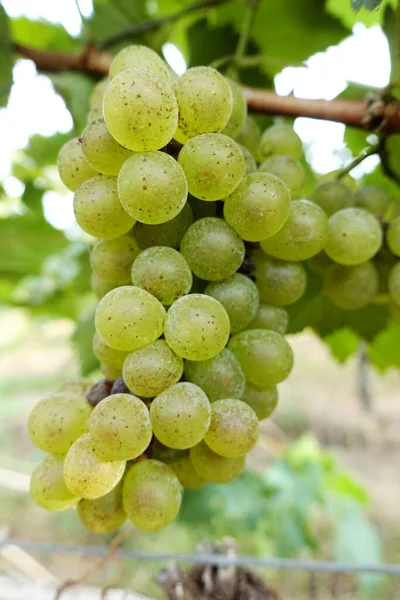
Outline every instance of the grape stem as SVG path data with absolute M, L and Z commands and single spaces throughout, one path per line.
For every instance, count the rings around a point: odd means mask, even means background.
M 247 8 L 246 15 L 236 48 L 235 55 L 235 62 L 238 63 L 245 56 L 248 43 L 251 31 L 255 18 L 259 4 L 260 0 L 247 0 Z
M 380 145 L 379 143 L 372 145 L 365 149 L 351 162 L 347 166 L 342 169 L 338 171 L 336 178 L 339 179 L 343 178 L 347 174 L 353 169 L 364 161 L 368 157 L 379 153 Z

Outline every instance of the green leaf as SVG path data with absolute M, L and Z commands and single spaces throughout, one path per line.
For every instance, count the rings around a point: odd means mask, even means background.
M 67 72 L 60 74 L 52 74 L 50 77 L 57 92 L 62 96 L 73 119 L 74 123 L 74 127 L 76 134 L 80 134 L 85 127 L 89 110 L 89 101 L 93 83 L 88 76 L 78 73 Z
M 28 145 L 24 150 L 24 154 L 33 159 L 38 167 L 42 167 L 55 164 L 56 162 L 58 152 L 62 145 L 70 139 L 71 134 L 57 133 L 55 135 L 48 137 L 42 136 L 37 134 L 30 137 Z
M 363 506 L 367 505 L 369 500 L 367 492 L 361 484 L 357 482 L 351 474 L 335 469 L 335 470 L 326 474 L 325 479 L 326 486 L 329 491 L 342 496 L 348 497 L 353 499 Z
M 378 8 L 382 2 L 382 0 L 352 0 L 352 6 L 355 11 L 361 10 L 359 9 L 363 7 L 364 7 L 371 11 L 372 11 Z
M 90 374 L 94 369 L 98 368 L 98 361 L 95 355 L 94 356 L 92 341 L 95 333 L 94 318 L 96 305 L 93 305 L 93 307 L 88 309 L 79 319 L 74 333 L 72 339 L 74 345 L 78 353 L 80 365 L 80 369 L 83 376 Z
M 4 9 L 0 3 L 0 107 L 6 106 L 11 88 L 12 84 L 12 68 L 13 64 L 11 43 L 8 18 Z
M 359 346 L 359 338 L 348 326 L 335 331 L 329 335 L 325 337 L 325 342 L 328 346 L 333 356 L 341 363 L 343 363 L 356 352 Z
M 383 29 L 388 41 L 391 61 L 391 73 L 390 77 L 391 87 L 391 92 L 396 98 L 400 98 L 400 71 L 399 40 L 398 38 L 399 34 L 397 24 L 397 18 L 395 10 L 391 6 L 387 6 L 384 13 Z
M 369 27 L 383 22 L 384 8 L 391 0 L 383 0 L 378 8 L 372 12 L 368 10 L 363 6 L 356 13 L 348 0 L 327 0 L 326 5 L 327 11 L 341 20 L 345 26 L 352 30 L 355 24 L 356 23 L 360 22 Z
M 125 30 L 134 24 L 150 18 L 147 8 L 147 4 L 146 0 L 135 0 L 135 3 L 130 0 L 109 0 L 107 3 L 102 0 L 94 0 L 93 5 L 93 14 L 90 20 L 85 23 L 93 40 L 97 44 Z M 135 38 L 132 37 L 131 43 L 138 43 L 138 39 L 142 39 L 142 35 Z M 131 40 L 125 40 L 124 45 L 128 44 Z
M 20 17 L 11 20 L 11 32 L 13 41 L 17 43 L 45 50 L 47 49 L 69 51 L 78 48 L 80 44 L 78 40 L 69 35 L 65 28 L 61 25 L 42 20 L 30 20 L 25 17 Z
M 378 334 L 368 347 L 368 356 L 371 362 L 379 371 L 384 372 L 392 367 L 400 368 L 400 346 L 399 342 L 400 338 L 400 325 L 393 322 L 390 322 L 389 326 Z

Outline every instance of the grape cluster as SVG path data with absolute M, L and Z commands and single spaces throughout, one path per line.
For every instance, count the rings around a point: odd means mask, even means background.
M 74 194 L 74 209 L 77 222 L 85 232 L 96 238 L 91 254 L 93 292 L 98 296 L 93 347 L 106 379 L 91 388 L 87 381 L 73 382 L 39 403 L 30 414 L 28 430 L 34 444 L 49 454 L 32 474 L 31 494 L 40 507 L 60 511 L 75 505 L 82 523 L 99 534 L 117 529 L 127 517 L 140 529 L 155 531 L 167 526 L 178 514 L 184 488 L 197 489 L 208 483 L 225 484 L 238 477 L 259 435 L 259 421 L 270 416 L 278 402 L 277 384 L 287 378 L 293 366 L 293 353 L 284 336 L 288 326 L 287 306 L 297 301 L 305 292 L 308 274 L 303 261 L 326 275 L 326 292 L 336 304 L 352 309 L 377 295 L 379 281 L 372 260 L 382 245 L 382 226 L 370 209 L 385 204 L 375 191 L 354 194 L 343 180 L 329 179 L 318 185 L 312 201 L 299 197 L 304 181 L 301 141 L 291 127 L 279 124 L 268 128 L 262 135 L 248 112 L 240 87 L 211 67 L 193 67 L 179 79 L 156 53 L 143 46 L 128 46 L 114 58 L 108 78 L 94 86 L 87 126 L 81 137 L 70 141 L 60 150 L 58 164 L 61 179 Z M 400 314 L 400 270 L 394 266 L 388 277 L 394 309 Z M 388 245 L 394 254 L 400 255 L 400 216 L 387 230 Z

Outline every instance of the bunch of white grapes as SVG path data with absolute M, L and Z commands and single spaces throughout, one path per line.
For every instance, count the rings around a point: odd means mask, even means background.
M 270 416 L 278 401 L 277 385 L 288 377 L 293 365 L 293 353 L 284 336 L 288 326 L 287 307 L 304 295 L 307 282 L 305 260 L 326 273 L 326 292 L 336 304 L 352 309 L 376 295 L 379 280 L 371 259 L 382 245 L 382 224 L 369 212 L 365 196 L 353 194 L 344 182 L 332 178 L 318 186 L 312 201 L 300 197 L 304 177 L 301 141 L 290 126 L 277 124 L 261 133 L 248 112 L 240 87 L 211 67 L 193 67 L 179 79 L 155 52 L 143 46 L 128 46 L 114 58 L 108 78 L 95 86 L 87 126 L 80 138 L 72 139 L 60 151 L 58 165 L 61 179 L 74 194 L 76 220 L 84 231 L 97 239 L 92 248 L 92 287 L 99 300 L 95 320 L 94 350 L 106 379 L 93 387 L 87 381 L 73 382 L 38 404 L 31 413 L 28 426 L 32 443 L 49 454 L 32 474 L 31 491 L 34 501 L 47 510 L 63 510 L 75 505 L 82 523 L 96 533 L 117 530 L 128 517 L 138 529 L 157 531 L 167 526 L 178 514 L 184 488 L 197 489 L 208 483 L 225 484 L 237 478 L 244 467 L 246 455 L 258 441 L 259 421 Z M 388 245 L 399 256 L 400 222 L 395 220 L 388 231 Z M 400 270 L 389 276 L 393 300 L 400 300 Z

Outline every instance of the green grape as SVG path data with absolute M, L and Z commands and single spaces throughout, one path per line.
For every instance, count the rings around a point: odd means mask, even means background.
M 148 408 L 143 401 L 136 397 L 125 393 L 116 393 L 102 400 L 93 410 L 89 423 L 89 428 L 94 450 L 99 459 L 103 461 L 122 461 L 131 460 L 141 455 L 146 449 L 151 441 L 152 431 Z
M 135 260 L 132 266 L 132 280 L 133 284 L 144 289 L 153 295 L 164 305 L 170 305 L 181 296 L 188 294 L 192 286 L 192 274 L 188 265 L 184 257 L 177 250 L 163 246 L 156 246 L 143 251 Z
M 89 124 L 94 121 L 98 119 L 102 119 L 103 121 L 103 114 L 102 103 L 98 103 L 89 111 L 87 119 L 87 124 Z
M 58 392 L 76 394 L 86 396 L 86 394 L 93 384 L 92 380 L 88 378 L 82 378 L 78 379 L 72 380 L 62 385 Z
M 171 467 L 157 460 L 149 459 L 134 464 L 127 473 L 123 486 L 123 504 L 128 517 L 137 528 L 147 531 L 158 531 L 169 525 L 176 517 L 180 508 L 182 497 L 181 486 L 177 477 Z
M 125 469 L 125 461 L 120 461 L 104 462 L 99 459 L 95 451 L 94 444 L 90 434 L 86 433 L 76 440 L 69 450 L 65 457 L 63 473 L 65 482 L 68 488 L 75 494 L 81 498 L 90 499 L 95 499 L 105 495 L 117 485 L 123 476 Z M 103 401 L 97 406 L 101 406 L 104 401 Z
M 218 354 L 226 344 L 229 336 L 230 328 L 229 318 L 223 306 L 213 298 L 202 294 L 190 294 L 179 299 L 169 308 L 165 322 L 164 333 L 167 343 L 177 355 L 189 360 L 206 360 Z
M 373 263 L 378 275 L 378 289 L 371 301 L 371 303 L 378 304 L 387 304 L 389 300 L 388 279 L 391 270 L 396 261 L 396 257 L 390 253 L 389 249 L 384 248 L 374 259 Z
M 331 265 L 335 263 L 328 257 L 323 250 L 316 255 L 311 258 L 307 263 L 311 270 L 316 273 L 324 277 L 327 271 Z
M 99 300 L 106 294 L 114 288 L 116 284 L 109 283 L 102 278 L 94 271 L 92 271 L 91 276 L 91 287 L 96 296 Z
M 186 260 L 190 268 L 196 276 L 204 280 L 213 281 L 224 279 L 235 273 L 240 266 L 245 256 L 245 247 L 243 242 L 234 230 L 222 219 L 211 217 L 207 217 L 192 224 L 188 229 L 182 239 L 180 247 L 180 252 Z
M 264 303 L 261 303 L 257 313 L 247 326 L 247 329 L 265 329 L 275 331 L 278 333 L 282 334 L 286 333 L 289 322 L 289 316 L 287 312 L 284 308 Z
M 38 403 L 31 411 L 28 422 L 28 433 L 33 443 L 42 450 L 56 454 L 65 454 L 76 439 L 88 431 L 89 418 L 93 409 L 83 394 L 65 390 L 51 395 Z
M 258 149 L 258 155 L 262 161 L 272 155 L 285 155 L 297 160 L 301 158 L 303 154 L 302 142 L 300 138 L 290 126 L 282 124 L 278 124 L 270 127 L 265 130 L 261 137 Z
M 400 305 L 400 262 L 397 262 L 392 268 L 389 273 L 388 282 L 388 288 L 390 297 L 396 304 Z
M 75 193 L 73 202 L 75 217 L 79 225 L 85 232 L 98 238 L 111 239 L 122 235 L 128 232 L 136 222 L 125 211 L 118 197 L 116 181 L 114 178 L 106 177 L 101 175 L 92 178 L 82 183 Z
M 389 204 L 387 208 L 383 217 L 384 221 L 389 222 L 395 219 L 399 216 L 400 216 L 400 203 L 397 199 L 393 199 Z
M 191 139 L 185 144 L 179 154 L 178 161 L 184 172 L 186 177 L 190 194 L 202 200 L 211 201 L 223 199 L 236 189 L 243 177 L 245 165 L 244 157 L 240 147 L 235 141 L 223 134 L 204 134 Z
M 63 474 L 64 456 L 60 455 L 48 455 L 35 469 L 32 474 L 30 484 L 30 494 L 35 503 L 39 506 L 47 510 L 54 511 L 61 511 L 70 508 L 78 502 L 79 498 L 70 491 L 65 484 Z
M 206 202 L 194 197 L 189 194 L 188 198 L 188 202 L 192 210 L 193 216 L 193 220 L 196 221 L 208 217 L 217 217 L 217 203 L 213 202 Z
M 185 361 L 184 369 L 185 379 L 190 382 L 197 385 L 204 391 L 211 402 L 225 398 L 231 398 L 240 399 L 243 394 L 245 386 L 245 380 L 243 372 L 238 361 L 232 352 L 225 347 L 216 356 L 204 361 Z
M 291 371 L 293 366 L 293 353 L 291 347 L 282 335 L 274 331 L 259 329 L 241 331 L 235 335 L 229 340 L 228 348 L 234 353 L 240 364 L 247 380 L 255 385 L 263 388 L 273 386 L 287 378 Z
M 126 519 L 126 515 L 122 501 L 122 481 L 118 485 L 105 495 L 99 498 L 92 500 L 87 500 L 83 499 L 78 503 L 77 508 L 78 517 L 83 525 L 91 531 L 97 534 L 103 534 L 113 532 L 121 527 Z
M 110 292 L 115 286 L 130 283 L 131 279 L 131 268 L 133 262 L 140 252 L 139 248 L 131 233 L 111 240 L 101 240 L 96 243 L 91 252 L 91 266 L 96 275 L 106 282 L 110 284 Z
M 135 225 L 134 232 L 135 238 L 140 248 L 145 249 L 155 246 L 165 246 L 177 249 L 185 232 L 193 221 L 193 214 L 190 206 L 187 202 L 180 213 L 168 222 L 157 225 L 147 225 L 139 222 Z
M 224 207 L 224 216 L 229 225 L 238 233 L 243 240 L 250 241 L 261 241 L 273 235 L 279 231 L 289 217 L 291 199 L 289 190 L 283 181 L 271 174 L 258 172 L 245 177 L 238 189 L 225 200 Z
M 179 108 L 179 115 L 178 128 L 174 136 L 179 142 L 184 143 L 190 139 L 201 134 L 219 132 L 227 125 L 232 112 L 233 102 L 232 91 L 226 79 L 213 68 L 205 66 L 189 68 L 174 85 L 174 90 Z
M 249 152 L 253 155 L 256 160 L 258 159 L 258 149 L 261 136 L 261 132 L 259 127 L 255 119 L 251 116 L 247 116 L 243 126 L 242 130 L 238 136 L 237 135 L 236 141 L 246 147 Z
M 201 477 L 194 468 L 191 460 L 189 455 L 185 455 L 170 463 L 171 467 L 177 476 L 179 480 L 181 485 L 186 489 L 200 489 L 207 483 L 206 480 Z
M 237 458 L 245 455 L 253 448 L 257 441 L 259 434 L 259 424 L 257 416 L 253 409 L 246 403 L 236 399 L 222 399 L 212 403 L 211 414 L 211 420 L 209 428 L 205 436 L 204 440 L 213 452 L 227 458 Z
M 260 295 L 260 301 L 277 306 L 285 306 L 293 303 L 303 296 L 307 283 L 307 276 L 303 265 L 297 262 L 289 262 L 283 261 L 266 256 L 263 252 L 259 251 L 252 254 L 252 260 L 255 266 L 255 270 L 253 272 Z
M 343 181 L 335 179 L 323 181 L 317 185 L 312 196 L 312 201 L 320 206 L 324 211 L 328 217 L 339 211 L 352 205 L 353 201 L 353 193 Z
M 397 256 L 400 256 L 400 215 L 390 222 L 389 226 L 386 233 L 386 238 L 387 244 L 392 253 Z
M 111 80 L 119 73 L 127 69 L 136 68 L 142 68 L 150 70 L 168 82 L 170 80 L 168 67 L 164 60 L 152 49 L 142 45 L 129 45 L 121 50 L 114 58 L 111 64 L 109 74 Z
M 217 454 L 210 449 L 204 441 L 190 449 L 190 458 L 196 471 L 201 478 L 208 482 L 216 484 L 224 484 L 229 483 L 238 478 L 242 471 L 245 464 L 245 457 L 233 458 L 226 458 Z
M 176 130 L 178 118 L 178 107 L 172 89 L 165 80 L 150 70 L 141 68 L 131 68 L 121 72 L 114 77 L 106 89 L 103 104 L 104 117 L 111 135 L 123 146 L 131 150 L 138 152 L 158 150 L 170 142 Z
M 244 177 L 253 173 L 257 171 L 257 165 L 256 161 L 254 157 L 246 147 L 242 145 L 239 145 L 242 151 L 244 158 L 245 162 Z
M 400 324 L 400 305 L 395 303 L 391 298 L 389 301 L 389 308 L 390 314 L 393 319 L 395 322 Z
M 337 306 L 346 310 L 351 310 L 358 309 L 366 305 L 378 291 L 378 274 L 374 265 L 369 261 L 359 265 L 348 267 L 340 265 L 332 265 L 327 272 L 324 282 L 324 290 L 329 299 Z
M 232 138 L 236 138 L 241 133 L 247 116 L 247 105 L 246 100 L 241 89 L 237 83 L 231 79 L 225 78 L 230 87 L 232 92 L 232 98 L 233 102 L 231 115 L 225 127 L 221 132 Z
M 109 176 L 117 176 L 123 164 L 133 153 L 122 146 L 111 136 L 104 119 L 99 118 L 88 123 L 82 135 L 81 140 L 83 152 L 87 160 L 99 173 Z
M 236 272 L 235 274 L 224 280 L 211 283 L 207 285 L 204 293 L 217 299 L 226 310 L 229 316 L 231 333 L 235 333 L 246 328 L 250 321 L 254 318 L 258 311 L 260 302 L 259 297 L 259 293 L 255 283 L 246 276 Z
M 291 203 L 289 218 L 280 230 L 273 236 L 265 240 L 260 243 L 262 250 L 273 257 L 293 261 L 305 260 L 319 253 L 325 245 L 328 237 L 328 220 L 323 210 L 316 204 L 307 200 L 296 200 Z
M 158 460 L 166 464 L 170 464 L 176 461 L 184 455 L 187 454 L 187 451 L 178 450 L 170 448 L 162 444 L 154 435 L 148 449 L 146 450 L 146 454 L 149 458 Z
M 92 109 L 99 104 L 101 104 L 103 100 L 106 89 L 109 83 L 109 78 L 103 78 L 95 84 L 92 90 L 90 97 L 90 108 Z
M 273 174 L 282 180 L 288 186 L 292 198 L 296 197 L 299 195 L 304 182 L 305 177 L 304 170 L 300 162 L 288 156 L 282 155 L 275 155 L 266 159 L 260 166 L 259 171 Z
M 166 64 L 168 71 L 170 84 L 172 85 L 178 81 L 179 80 L 179 76 L 178 75 L 172 67 L 167 63 Z
M 164 340 L 158 340 L 150 344 L 143 347 L 128 355 L 124 363 L 123 370 L 123 375 L 125 383 L 130 390 L 136 395 L 151 399 L 179 381 L 183 372 L 183 360 L 172 351 Z
M 390 196 L 385 189 L 374 185 L 371 185 L 363 187 L 354 194 L 354 205 L 370 212 L 375 215 L 382 216 L 385 214 L 390 202 Z
M 162 444 L 175 449 L 186 449 L 194 446 L 203 439 L 209 427 L 211 411 L 210 403 L 205 393 L 200 387 L 188 382 L 180 382 L 170 387 L 157 396 L 152 402 L 150 408 L 151 425 L 155 436 Z
M 338 169 L 327 173 L 320 178 L 320 183 L 333 180 L 342 182 L 354 193 L 357 189 L 357 181 L 348 173 L 343 176 L 341 169 Z
M 162 334 L 165 317 L 165 310 L 161 303 L 149 293 L 139 288 L 132 286 L 123 286 L 110 291 L 100 302 L 96 310 L 95 321 L 96 329 L 105 342 L 110 346 L 118 350 L 132 351 L 142 347 L 156 340 Z
M 122 374 L 122 367 L 116 368 L 105 364 L 101 364 L 100 367 L 103 374 L 105 378 L 111 381 L 114 381 L 119 378 Z
M 250 383 L 246 383 L 246 387 L 243 396 L 242 400 L 252 408 L 260 421 L 267 418 L 272 414 L 276 407 L 278 402 L 278 391 L 275 385 L 273 386 L 265 388 L 260 388 Z
M 96 332 L 93 339 L 93 350 L 95 355 L 99 362 L 112 368 L 119 370 L 121 370 L 124 363 L 124 361 L 129 352 L 117 350 L 109 346 L 105 343 L 97 332 Z
M 327 243 L 325 249 L 326 254 L 334 261 L 345 266 L 352 266 L 363 263 L 373 257 L 378 251 L 382 243 L 382 230 L 378 220 L 366 210 L 358 208 L 348 208 L 339 211 L 329 218 L 329 234 Z
M 118 192 L 122 205 L 131 217 L 142 223 L 156 225 L 169 221 L 178 215 L 186 203 L 188 188 L 183 170 L 176 160 L 164 152 L 146 152 L 135 154 L 128 159 L 121 168 L 118 178 Z
M 78 138 L 73 138 L 62 146 L 58 155 L 57 164 L 60 177 L 65 186 L 71 191 L 76 191 L 77 189 L 84 181 L 97 175 L 97 171 L 92 167 L 86 159 L 83 153 L 82 146 Z

